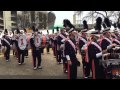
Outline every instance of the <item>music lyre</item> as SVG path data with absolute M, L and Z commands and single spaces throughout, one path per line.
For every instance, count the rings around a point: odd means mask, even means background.
M 38 41 L 38 37 L 37 39 L 37 43 L 40 43 Z
M 21 45 L 25 44 L 23 43 L 23 39 L 21 39 Z

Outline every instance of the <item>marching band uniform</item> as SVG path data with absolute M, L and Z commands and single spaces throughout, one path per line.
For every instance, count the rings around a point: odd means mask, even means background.
M 88 43 L 87 38 L 83 37 L 79 37 L 79 45 L 78 43 L 79 47 L 79 50 L 81 54 L 83 66 L 83 70 L 84 78 L 88 78 L 88 77 L 90 74 L 89 66 L 89 62 L 87 61 L 87 57 L 86 56 L 87 52 L 85 48 L 86 48 Z
M 53 39 L 54 41 L 54 54 L 56 57 L 56 61 L 57 59 L 57 34 L 56 32 Z
M 46 50 L 48 54 L 49 52 L 50 46 L 50 42 L 49 31 L 47 29 L 46 41 Z
M 88 77 L 90 74 L 89 62 L 86 60 L 88 58 L 86 56 L 87 52 L 85 48 L 86 46 L 87 48 L 88 40 L 87 42 L 87 37 L 86 36 L 82 36 L 78 38 L 78 45 L 79 51 L 81 54 L 83 66 L 83 70 L 84 78 L 88 78 Z M 84 20 L 83 22 L 84 26 L 84 29 L 82 30 L 81 31 L 83 35 L 84 35 L 87 30 L 88 32 L 88 28 L 87 21 Z M 85 47 L 84 48 L 84 46 L 85 46 Z
M 20 32 L 18 28 L 16 31 L 15 38 L 15 42 L 14 40 L 16 48 L 16 53 L 15 51 L 16 55 L 17 60 L 18 58 L 18 53 L 19 49 L 18 44 L 18 39 Z M 19 60 L 18 61 L 19 63 Z
M 53 52 L 53 55 L 56 56 L 55 51 L 54 39 L 54 35 L 52 35 L 54 34 L 50 35 L 50 40 Z
M 13 31 L 13 35 L 11 39 L 12 39 L 12 43 L 13 55 L 16 55 L 16 48 L 17 50 L 16 45 L 16 40 L 15 33 Z
M 113 36 L 112 43 L 115 43 L 116 45 L 120 45 L 120 40 L 119 39 L 118 40 L 116 36 L 116 39 L 113 35 L 112 38 Z M 115 47 L 115 51 L 116 53 L 120 53 L 120 46 L 119 47 Z
M 88 46 L 88 55 L 89 59 L 90 67 L 92 71 L 92 78 L 95 79 L 104 79 L 105 77 L 104 69 L 101 63 L 102 57 L 102 49 L 99 44 L 98 45 L 97 38 L 96 40 L 92 40 Z M 92 36 L 92 39 L 96 38 L 94 37 L 96 36 Z M 93 32 L 92 34 L 95 34 L 96 32 L 95 33 Z
M 21 31 L 20 35 L 18 36 L 18 63 L 20 65 L 24 63 L 25 49 L 27 45 L 27 40 L 25 35 L 23 35 L 23 31 Z M 23 47 L 23 48 L 20 48 L 20 47 Z M 20 37 L 22 37 L 21 39 Z M 22 40 L 22 41 L 21 41 Z M 24 46 L 24 47 L 23 46 Z
M 37 68 L 42 69 L 41 64 L 41 48 L 40 50 L 41 42 L 42 40 L 40 35 L 37 34 L 38 30 L 36 28 L 36 31 L 34 27 L 33 26 L 34 35 L 30 40 L 30 42 L 32 50 L 33 62 L 33 66 L 34 68 L 32 69 L 36 70 Z M 38 62 L 37 66 L 36 64 L 36 57 L 38 61 Z M 38 38 L 34 38 L 37 36 L 39 36 L 39 40 L 38 42 Z M 36 43 L 39 43 L 39 46 L 36 46 Z M 36 35 L 35 36 L 35 34 L 36 34 Z
M 12 42 L 11 44 L 11 40 L 8 36 L 7 37 L 8 33 L 7 29 L 5 29 L 5 35 L 3 37 L 3 46 L 7 47 L 6 48 L 6 50 L 4 54 L 7 62 L 9 61 L 10 57 L 10 52 L 11 46 Z
M 67 73 L 68 71 L 68 65 L 67 60 L 65 54 L 65 42 L 69 37 L 68 36 L 69 34 L 67 32 L 65 33 L 66 37 L 62 37 L 64 38 L 60 41 L 64 44 L 61 44 L 60 48 L 62 52 L 63 65 L 63 69 L 64 73 Z
M 113 37 L 112 42 L 118 45 L 120 45 L 120 42 L 117 38 Z
M 60 33 L 57 37 L 57 60 L 60 65 L 61 62 L 62 52 L 60 48 L 61 44 L 63 44 L 63 42 L 60 42 L 67 37 L 64 33 L 64 30 L 63 32 L 64 29 L 60 31 L 63 33 Z
M 2 46 L 2 41 L 0 37 L 0 50 Z
M 75 43 L 76 45 L 75 39 L 74 39 L 70 37 L 70 39 L 65 42 L 65 55 L 67 59 L 68 63 L 68 75 L 69 77 L 67 78 L 72 79 L 77 79 L 77 61 L 76 52 L 76 48 Z M 72 33 L 74 30 L 75 29 L 71 29 L 70 31 L 69 29 L 69 33 L 71 33 L 72 35 Z M 70 61 L 72 64 L 69 64 Z
M 26 29 L 24 29 L 24 33 L 26 37 L 27 41 L 27 45 L 24 51 L 25 51 L 25 55 L 27 59 L 28 56 L 28 45 L 29 43 L 27 37 L 27 33 Z
M 113 51 L 113 49 L 111 49 L 115 46 L 114 45 L 112 42 L 112 38 L 111 40 L 109 31 L 111 26 L 110 22 L 108 18 L 105 18 L 104 20 L 104 24 L 106 25 L 103 25 L 104 29 L 102 33 L 103 33 L 104 37 L 101 42 L 101 46 L 102 50 L 106 50 L 107 48 L 108 53 L 114 52 Z M 110 56 L 107 57 L 110 58 Z

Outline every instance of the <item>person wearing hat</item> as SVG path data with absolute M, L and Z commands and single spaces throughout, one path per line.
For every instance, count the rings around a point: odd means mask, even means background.
M 112 35 L 112 42 L 118 45 L 120 45 L 119 35 L 112 34 L 111 37 Z
M 68 73 L 68 65 L 67 60 L 65 54 L 65 43 L 68 39 L 69 41 L 69 34 L 66 32 L 64 33 L 65 35 L 67 37 L 61 40 L 62 44 L 61 44 L 60 48 L 62 52 L 62 56 L 63 64 L 63 71 L 64 73 Z
M 24 30 L 20 31 L 20 33 L 18 37 L 18 63 L 19 65 L 24 64 L 25 50 L 25 49 L 27 45 L 27 40 L 25 34 L 24 36 L 24 31 L 22 31 Z
M 12 42 L 13 55 L 15 55 L 16 51 L 15 38 L 15 34 L 13 30 L 12 32 L 13 34 L 11 38 Z
M 24 34 L 26 37 L 27 41 L 27 45 L 25 51 L 25 55 L 27 59 L 28 57 L 28 45 L 29 43 L 27 35 L 27 31 L 24 27 Z
M 71 28 L 75 28 L 73 24 L 72 26 L 72 23 L 69 21 L 71 20 L 65 19 L 63 21 L 63 27 L 67 30 L 65 31 L 69 31 Z
M 100 17 L 99 16 L 96 20 L 96 23 L 95 30 L 99 31 L 97 32 L 100 33 L 101 31 L 102 18 Z
M 13 41 L 14 44 L 15 42 L 15 46 L 16 50 L 15 53 L 17 60 L 18 58 L 18 53 L 19 49 L 18 44 L 18 38 L 20 34 L 20 30 L 17 28 L 15 31 L 14 36 L 12 41 Z
M 67 64 L 65 55 L 64 51 L 65 45 L 64 47 L 67 36 L 67 33 L 65 33 L 65 29 L 63 27 L 60 31 L 60 33 L 57 38 L 57 60 L 58 64 L 61 64 L 61 62 L 62 64 L 61 59 L 63 60 L 63 69 L 64 73 L 67 73 Z
M 6 61 L 8 62 L 10 58 L 10 50 L 12 46 L 12 43 L 10 38 L 9 38 L 7 29 L 5 29 L 4 33 L 5 35 L 3 37 L 3 46 L 7 47 L 6 48 L 6 50 L 4 54 L 5 56 Z
M 115 35 L 117 36 L 113 35 L 112 36 L 112 43 L 116 44 L 117 45 L 114 49 L 114 52 L 119 53 L 120 53 L 120 35 Z
M 102 39 L 101 46 L 102 50 L 106 50 L 107 49 L 109 53 L 113 52 L 113 49 L 111 49 L 117 45 L 112 42 L 110 31 L 109 33 L 111 25 L 109 19 L 107 18 L 105 18 L 104 22 L 106 26 L 104 26 L 104 29 L 102 33 L 103 33 L 104 38 Z
M 35 29 L 34 25 L 32 28 L 32 29 L 34 33 L 33 37 L 31 37 L 30 42 L 32 50 L 33 62 L 33 68 L 34 70 L 38 69 L 42 69 L 41 64 L 41 49 L 40 48 L 42 40 L 41 36 L 38 34 L 38 29 Z M 36 58 L 38 61 L 38 63 L 36 63 Z M 36 66 L 36 64 L 37 64 L 37 65 Z
M 46 40 L 46 48 L 47 54 L 49 54 L 50 44 L 50 40 L 49 31 L 47 29 Z
M 91 71 L 92 69 L 92 78 L 95 79 L 104 79 L 105 78 L 105 74 L 104 69 L 101 63 L 102 58 L 103 54 L 107 53 L 107 50 L 103 50 L 102 52 L 102 49 L 98 43 L 97 40 L 98 36 L 96 34 L 100 33 L 98 32 L 100 31 L 94 31 L 96 32 L 92 32 L 91 35 L 91 41 L 89 45 L 88 46 L 88 55 L 90 66 Z
M 87 46 L 88 43 L 87 36 L 86 32 L 88 31 L 88 27 L 87 22 L 85 19 L 83 22 L 83 30 L 81 30 L 81 35 L 78 39 L 78 46 L 80 54 L 81 54 L 83 67 L 83 74 L 84 78 L 88 78 L 88 77 L 90 74 L 90 69 L 89 71 L 90 67 L 89 69 L 89 63 L 86 59 L 88 58 L 86 58 L 86 54 L 87 54 L 85 49 L 82 48 L 85 46 Z
M 77 79 L 77 63 L 78 61 L 76 55 L 76 47 L 75 34 L 73 27 L 72 29 L 71 29 L 68 31 L 69 35 L 69 41 L 68 39 L 65 43 L 65 54 L 68 64 L 68 78 L 71 79 Z
M 66 30 L 62 29 L 61 28 L 60 33 L 57 37 L 57 58 L 56 56 L 58 64 L 59 64 L 63 63 L 61 62 L 62 52 L 60 48 L 61 45 L 65 43 L 62 42 L 62 40 L 66 38 L 65 31 Z

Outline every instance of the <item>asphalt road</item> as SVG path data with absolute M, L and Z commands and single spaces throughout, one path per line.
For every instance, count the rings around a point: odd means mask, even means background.
M 12 55 L 12 54 L 11 52 L 10 58 L 10 62 L 6 62 L 3 56 L 4 55 L 0 55 L 0 79 L 67 79 L 68 77 L 68 75 L 64 73 L 63 72 L 63 64 L 60 64 L 58 65 L 55 58 L 54 58 L 52 50 L 50 50 L 50 54 L 48 54 L 47 55 L 46 50 L 44 50 L 44 55 L 42 55 L 42 65 L 43 69 L 41 69 L 33 70 L 32 58 L 31 51 L 29 51 L 29 57 L 27 58 L 25 58 L 25 64 L 23 65 L 18 65 L 17 59 Z M 78 79 L 81 79 L 83 77 L 82 68 L 82 63 L 80 67 L 78 67 L 78 74 L 77 72 Z M 81 62 L 81 58 L 79 54 L 77 56 L 80 62 Z

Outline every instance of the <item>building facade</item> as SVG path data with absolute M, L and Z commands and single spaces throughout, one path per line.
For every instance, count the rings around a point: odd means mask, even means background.
M 6 29 L 11 30 L 13 30 L 17 28 L 17 11 L 0 11 L 0 29 L 2 30 Z
M 3 15 L 3 11 L 0 11 L 0 30 L 3 30 L 4 28 L 4 22 Z

